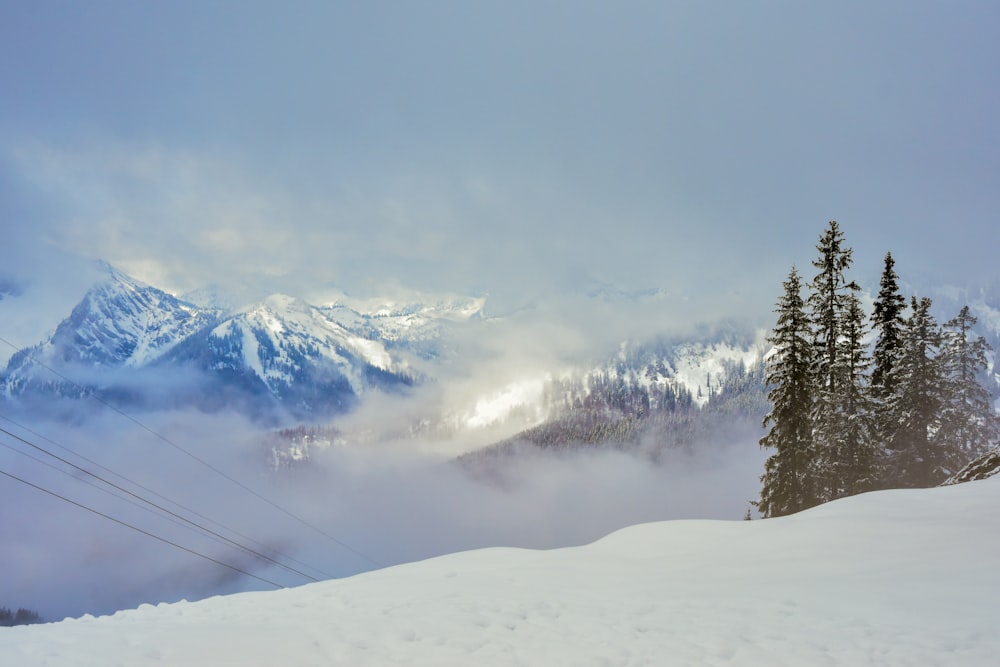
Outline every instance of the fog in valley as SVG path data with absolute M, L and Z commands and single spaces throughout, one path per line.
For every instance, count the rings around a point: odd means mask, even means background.
M 81 414 L 77 423 L 33 424 L 34 435 L 3 419 L 0 426 L 143 497 L 316 578 L 336 577 L 461 550 L 492 546 L 551 548 L 585 543 L 633 523 L 676 518 L 739 519 L 756 492 L 762 458 L 750 433 L 744 441 L 708 443 L 694 451 L 675 451 L 657 465 L 638 454 L 591 448 L 553 453 L 539 451 L 493 465 L 495 476 L 468 469 L 441 450 L 460 448 L 460 443 L 370 442 L 357 446 L 333 445 L 311 449 L 309 461 L 278 471 L 269 466 L 271 441 L 255 426 L 238 416 L 179 413 L 142 416 L 151 432 L 107 410 L 96 417 Z M 109 613 L 121 608 L 269 586 L 138 533 L 6 478 L 0 496 L 6 535 L 0 547 L 0 569 L 19 575 L 2 580 L 2 599 L 37 610 L 50 621 L 69 615 Z M 93 487 L 104 485 L 74 470 L 65 475 L 14 452 L 19 450 L 64 470 L 68 467 L 7 436 L 0 457 L 4 470 L 142 529 L 287 587 L 307 583 L 307 579 L 147 511 Z M 178 450 L 179 446 L 297 517 L 293 518 Z M 75 456 L 82 456 L 128 478 L 123 480 Z

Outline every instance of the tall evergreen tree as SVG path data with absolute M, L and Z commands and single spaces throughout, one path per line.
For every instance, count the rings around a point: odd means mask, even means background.
M 843 472 L 837 461 L 847 455 L 847 451 L 838 451 L 848 446 L 843 442 L 843 408 L 856 388 L 843 385 L 845 361 L 839 358 L 844 351 L 841 339 L 852 301 L 860 289 L 856 283 L 847 281 L 845 273 L 852 263 L 852 250 L 844 245 L 844 235 L 836 221 L 830 221 L 817 246 L 819 256 L 812 265 L 819 270 L 809 285 L 810 293 L 806 303 L 811 324 L 813 352 L 812 378 L 815 384 L 813 390 L 813 440 L 822 468 L 819 472 L 820 496 L 825 501 L 841 495 L 843 486 L 840 476 Z
M 899 427 L 898 420 L 894 418 L 891 403 L 896 392 L 895 380 L 897 376 L 894 371 L 902 354 L 906 301 L 900 292 L 899 277 L 895 270 L 895 260 L 888 251 L 884 259 L 884 267 L 880 282 L 880 290 L 874 302 L 871 320 L 876 337 L 872 357 L 873 364 L 869 390 L 874 413 L 873 424 L 873 437 L 882 451 L 884 459 Z M 884 484 L 891 481 L 883 477 Z
M 764 517 L 780 516 L 796 512 L 820 503 L 815 486 L 815 451 L 812 440 L 812 380 L 813 352 L 810 323 L 804 311 L 801 277 L 794 266 L 784 284 L 784 292 L 777 305 L 778 319 L 769 341 L 774 347 L 774 354 L 767 360 L 766 380 L 770 389 L 768 395 L 772 408 L 763 421 L 764 428 L 770 426 L 770 431 L 759 441 L 762 448 L 775 450 L 765 464 L 760 500 L 755 503 Z
M 828 412 L 822 419 L 830 444 L 824 451 L 824 473 L 827 478 L 824 485 L 828 490 L 830 499 L 851 495 L 876 488 L 880 480 L 879 468 L 882 453 L 873 435 L 873 409 L 866 372 L 872 364 L 868 354 L 866 319 L 859 297 L 852 292 L 847 295 L 833 369 L 836 391 L 829 393 Z
M 981 337 L 974 337 L 972 330 L 977 320 L 965 305 L 957 316 L 944 325 L 941 349 L 941 362 L 945 392 L 944 402 L 941 408 L 941 424 L 935 435 L 935 442 L 941 448 L 946 467 L 953 472 L 987 451 L 997 442 L 998 422 L 989 391 L 980 383 L 980 377 L 988 366 L 987 355 L 991 346 Z
M 919 300 L 914 296 L 911 301 L 911 315 L 905 322 L 902 339 L 902 352 L 892 372 L 894 376 L 892 380 L 896 390 L 885 409 L 888 418 L 896 424 L 890 445 L 887 482 L 893 486 L 926 487 L 941 482 L 947 474 L 941 452 L 933 445 L 932 436 L 938 429 L 941 410 L 944 403 L 944 391 L 942 365 L 938 353 L 941 337 L 940 329 L 930 312 L 931 300 L 925 297 Z
M 877 336 L 872 357 L 873 363 L 871 382 L 873 397 L 879 401 L 883 401 L 894 393 L 895 388 L 892 384 L 894 376 L 892 371 L 901 352 L 901 340 L 906 302 L 900 291 L 894 259 L 890 253 L 886 253 L 884 261 L 884 269 L 881 277 L 879 294 L 874 302 L 871 320 Z
M 827 229 L 816 248 L 820 254 L 813 264 L 819 271 L 810 284 L 810 293 L 807 304 L 813 327 L 813 344 L 816 352 L 814 361 L 817 381 L 824 390 L 836 391 L 835 365 L 840 329 L 849 294 L 859 290 L 858 285 L 846 281 L 845 272 L 851 266 L 853 250 L 844 246 L 844 235 L 836 221 L 830 221 Z

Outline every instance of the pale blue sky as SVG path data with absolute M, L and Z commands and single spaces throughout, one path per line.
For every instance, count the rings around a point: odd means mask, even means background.
M 145 279 L 174 290 L 265 276 L 286 290 L 331 281 L 355 292 L 375 292 L 399 286 L 485 292 L 510 300 L 562 293 L 586 275 L 626 288 L 663 287 L 727 306 L 770 309 L 792 262 L 806 265 L 827 219 L 839 219 L 856 254 L 858 274 L 877 275 L 885 250 L 895 251 L 901 273 L 981 278 L 995 275 L 1000 181 L 1000 6 L 994 2 L 192 2 L 0 1 L 0 224 L 8 241 L 1 259 L 17 268 L 44 247 L 110 260 Z

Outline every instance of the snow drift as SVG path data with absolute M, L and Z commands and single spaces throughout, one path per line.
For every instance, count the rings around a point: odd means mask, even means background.
M 663 665 L 993 665 L 1000 650 L 1000 637 L 995 628 L 1000 590 L 1000 478 L 934 489 L 883 491 L 845 499 L 784 518 L 750 522 L 676 521 L 633 526 L 587 546 L 543 551 L 498 548 L 461 553 L 331 581 L 269 593 L 246 593 L 196 602 L 144 607 L 101 618 L 86 617 L 47 625 L 0 629 L 0 663 L 23 665 L 283 664 L 406 665 Z

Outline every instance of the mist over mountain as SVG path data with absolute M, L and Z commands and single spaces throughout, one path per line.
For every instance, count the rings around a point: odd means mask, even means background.
M 484 297 L 435 296 L 422 303 L 328 297 L 318 306 L 288 295 L 273 294 L 253 303 L 240 306 L 216 287 L 188 294 L 187 301 L 138 280 L 104 262 L 98 265 L 99 279 L 46 338 L 14 354 L 0 377 L 3 396 L 26 406 L 51 399 L 78 399 L 90 393 L 121 407 L 149 410 L 197 406 L 208 411 L 232 408 L 278 423 L 282 417 L 318 421 L 348 412 L 363 396 L 373 392 L 404 394 L 408 388 L 440 378 L 462 338 L 453 335 L 461 325 L 467 343 L 498 322 L 484 316 Z M 679 368 L 677 380 L 693 387 L 704 380 L 685 376 L 691 369 Z M 603 301 L 611 298 L 605 288 L 590 297 Z M 628 304 L 634 295 L 616 295 Z M 657 293 L 653 291 L 638 296 L 643 299 Z M 523 345 L 511 338 L 511 347 Z
M 515 414 L 523 427 L 535 427 L 549 420 L 566 420 L 573 409 L 591 414 L 598 403 L 618 415 L 599 419 L 642 418 L 661 411 L 665 401 L 692 407 L 695 414 L 715 395 L 749 372 L 755 379 L 754 392 L 763 390 L 760 373 L 753 370 L 765 354 L 764 331 L 735 320 L 716 320 L 668 334 L 654 314 L 675 304 L 664 289 L 625 291 L 596 281 L 580 281 L 584 301 L 572 308 L 602 318 L 603 326 L 591 326 L 586 338 L 575 343 L 557 329 L 531 334 L 547 315 L 538 309 L 488 317 L 488 297 L 412 295 L 422 300 L 358 299 L 336 292 L 317 292 L 318 304 L 278 292 L 246 305 L 217 285 L 178 298 L 101 261 L 95 282 L 48 336 L 11 356 L 0 377 L 0 396 L 22 409 L 42 410 L 92 394 L 119 407 L 149 411 L 195 407 L 204 411 L 236 410 L 266 425 L 325 422 L 348 416 L 374 396 L 427 396 L 437 384 L 454 382 L 456 366 L 501 361 L 478 387 L 465 389 L 467 407 L 427 408 L 438 414 L 414 416 L 417 422 L 429 418 L 441 428 L 494 425 Z M 995 349 L 1000 347 L 1000 294 L 995 287 L 936 287 L 925 290 L 935 298 L 934 308 L 945 319 L 967 302 L 979 320 L 977 330 Z M 515 359 L 539 344 L 534 335 L 564 342 L 564 355 L 533 359 L 521 372 Z M 25 300 L 23 288 L 11 281 L 10 301 Z
M 92 398 L 117 407 L 220 468 L 259 484 L 384 564 L 417 559 L 461 549 L 502 544 L 546 547 L 583 542 L 624 524 L 667 518 L 738 518 L 756 494 L 763 457 L 757 443 L 767 405 L 762 362 L 768 352 L 763 329 L 731 318 L 672 326 L 670 312 L 679 302 L 669 290 L 627 291 L 581 283 L 583 295 L 553 312 L 541 304 L 496 316 L 489 314 L 489 297 L 442 294 L 405 299 L 355 297 L 318 288 L 311 299 L 277 293 L 243 304 L 218 287 L 178 297 L 103 263 L 82 296 L 41 340 L 13 355 L 0 377 L 2 411 L 78 452 L 197 507 L 224 507 L 227 520 L 339 575 L 372 567 L 342 549 L 326 553 L 316 540 L 276 516 L 246 518 L 239 492 L 166 451 L 141 429 L 122 430 L 121 419 Z M 50 614 L 112 609 L 146 600 L 172 599 L 245 589 L 249 585 L 140 546 L 111 532 L 107 536 L 112 553 L 147 552 L 159 577 L 147 582 L 144 570 L 122 572 L 107 594 L 98 592 L 100 579 L 54 580 L 52 587 L 25 589 L 25 603 Z M 940 287 L 930 291 L 943 318 L 967 300 L 980 319 L 977 330 L 995 342 L 1000 320 L 996 294 L 988 289 Z M 62 510 L 11 528 L 26 543 L 70 520 Z M 18 305 L 32 294 L 31 284 L 0 302 L 0 308 Z M 53 552 L 43 567 L 63 571 L 74 566 Z M 23 568 L 20 554 L 0 553 L 4 567 Z M 30 507 L 29 490 L 8 495 L 7 502 Z M 83 532 L 67 536 L 79 549 L 93 539 Z M 60 490 L 68 484 L 49 473 L 40 480 Z M 32 467 L 11 454 L 15 471 Z M 85 608 L 67 603 L 72 598 L 91 600 Z
M 438 356 L 443 322 L 467 319 L 479 312 L 474 300 L 457 304 L 411 304 L 364 314 L 338 303 L 319 308 L 278 293 L 259 302 L 236 308 L 221 309 L 217 298 L 200 306 L 182 300 L 104 264 L 102 277 L 46 339 L 12 356 L 1 378 L 4 397 L 29 405 L 51 399 L 79 398 L 91 393 L 120 407 L 150 410 L 197 406 L 208 411 L 235 408 L 269 422 L 283 418 L 320 419 L 346 412 L 368 391 L 398 392 L 415 383 L 418 375 L 409 360 Z

